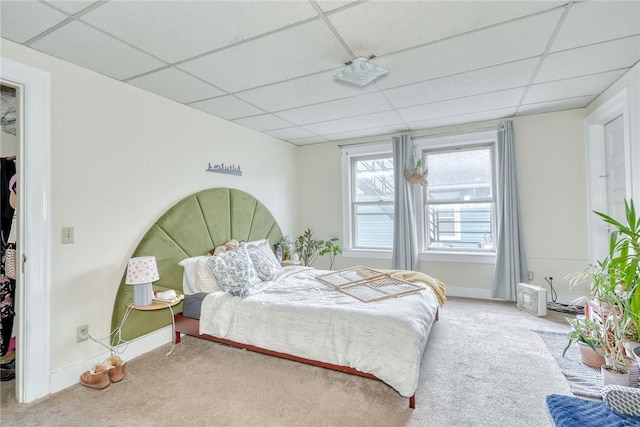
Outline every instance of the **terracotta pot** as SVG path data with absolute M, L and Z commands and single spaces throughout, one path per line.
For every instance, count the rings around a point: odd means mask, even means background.
M 580 359 L 582 363 L 588 366 L 595 368 L 600 368 L 604 363 L 605 365 L 605 360 L 602 354 L 595 351 L 587 344 L 578 340 L 578 345 L 580 353 Z
M 610 370 L 611 366 L 609 365 L 601 365 L 602 382 L 603 386 L 612 385 L 619 385 L 627 387 L 629 386 L 629 374 L 627 373 L 621 374 Z

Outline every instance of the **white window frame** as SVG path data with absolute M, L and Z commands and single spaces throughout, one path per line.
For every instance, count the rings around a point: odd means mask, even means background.
M 497 131 L 492 131 L 473 132 L 462 134 L 414 139 L 417 153 L 422 153 L 426 151 L 449 150 L 457 148 L 490 147 L 493 157 L 492 173 L 493 171 L 492 189 L 493 199 L 492 203 L 497 203 L 497 152 L 496 148 L 497 138 Z M 473 251 L 428 249 L 426 239 L 426 233 L 425 214 L 423 210 L 425 205 L 424 201 L 425 193 L 421 186 L 415 193 L 416 217 L 418 235 L 419 261 L 461 262 L 484 263 L 495 263 L 495 250 Z M 497 212 L 493 214 L 493 229 L 496 230 Z
M 343 250 L 342 255 L 348 257 L 361 257 L 372 258 L 391 259 L 391 249 L 366 249 L 354 248 L 354 225 L 353 223 L 354 213 L 352 197 L 353 191 L 353 172 L 351 169 L 352 159 L 356 157 L 373 156 L 383 154 L 392 154 L 392 148 L 391 141 L 388 143 L 382 143 L 348 146 L 342 147 L 342 167 L 343 171 L 342 175 L 343 207 Z
M 353 247 L 353 204 L 351 197 L 353 184 L 352 180 L 351 161 L 352 157 L 392 153 L 392 143 L 361 144 L 342 147 L 342 172 L 343 210 L 343 256 L 376 259 L 392 259 L 392 249 L 358 249 Z M 421 186 L 415 186 L 416 225 L 418 233 L 419 261 L 428 261 L 478 263 L 495 263 L 495 251 L 471 251 L 449 250 L 442 251 L 431 249 L 425 251 L 425 224 L 423 212 L 424 193 Z M 476 145 L 487 145 L 492 144 L 493 160 L 493 184 L 494 204 L 497 193 L 497 162 L 496 155 L 497 131 L 492 131 L 473 132 L 461 134 L 436 137 L 423 137 L 414 139 L 416 152 L 420 153 L 424 150 L 442 149 Z M 497 211 L 494 217 L 494 222 L 498 222 Z

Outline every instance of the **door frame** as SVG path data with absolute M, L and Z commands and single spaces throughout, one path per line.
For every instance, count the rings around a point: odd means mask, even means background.
M 18 186 L 18 281 L 15 305 L 17 309 L 16 370 L 16 398 L 19 403 L 28 403 L 51 393 L 51 206 L 50 202 L 51 188 L 50 121 L 50 74 L 46 72 L 0 56 L 0 79 L 20 88 L 19 108 L 20 144 L 17 158 Z
M 630 199 L 632 194 L 631 155 L 629 103 L 628 89 L 625 87 L 587 116 L 585 120 L 585 133 L 587 145 L 587 170 L 588 204 L 589 244 L 589 256 L 592 263 L 602 258 L 602 248 L 608 248 L 608 234 L 598 233 L 597 229 L 602 229 L 602 220 L 592 213 L 596 211 L 607 213 L 607 193 L 606 180 L 601 179 L 607 174 L 605 156 L 605 125 L 618 116 L 622 116 L 623 122 L 623 142 L 625 157 L 625 172 L 626 200 Z

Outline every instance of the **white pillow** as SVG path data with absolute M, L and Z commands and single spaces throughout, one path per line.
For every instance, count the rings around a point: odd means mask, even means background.
M 197 283 L 196 285 L 199 291 L 209 293 L 218 291 L 222 290 L 219 285 L 208 262 L 209 257 L 205 257 L 202 259 L 198 259 L 196 263 L 196 272 L 195 272 Z
M 280 265 L 277 259 L 268 239 L 262 239 L 250 242 L 247 242 L 246 245 L 251 246 L 255 246 L 262 250 L 266 257 L 270 259 L 274 263 Z
M 220 287 L 225 291 L 237 296 L 247 296 L 245 291 L 253 286 L 257 285 L 260 281 L 246 247 L 241 247 L 235 250 L 225 252 L 216 256 L 210 257 L 207 261 Z
M 206 256 L 197 256 L 184 259 L 178 263 L 184 269 L 183 274 L 183 291 L 185 295 L 189 295 L 194 294 L 200 292 L 197 284 L 198 282 L 196 273 L 197 263 L 199 260 L 209 258 Z

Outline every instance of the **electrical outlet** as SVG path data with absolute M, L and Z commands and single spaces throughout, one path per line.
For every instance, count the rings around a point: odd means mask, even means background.
M 76 336 L 77 343 L 79 343 L 88 340 L 89 330 L 89 326 L 90 325 L 86 324 L 77 327 Z
M 528 279 L 529 281 L 533 281 L 534 279 L 534 272 L 532 271 L 528 271 Z

